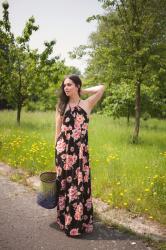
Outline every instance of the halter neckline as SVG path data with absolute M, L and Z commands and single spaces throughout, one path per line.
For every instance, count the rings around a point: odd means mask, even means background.
M 76 103 L 78 104 L 73 107 L 72 108 L 68 102 L 69 106 L 70 109 L 77 107 L 79 104 L 81 99 L 79 99 L 78 103 Z
M 85 109 L 80 106 L 79 105 L 79 104 L 81 100 L 80 98 L 78 104 L 73 107 L 73 108 L 78 107 L 80 108 L 78 109 L 81 109 L 86 115 L 89 121 L 89 117 L 87 111 L 85 111 Z M 71 110 L 71 108 L 68 102 L 69 108 L 70 109 L 68 109 L 64 112 L 64 116 L 65 116 L 67 112 Z

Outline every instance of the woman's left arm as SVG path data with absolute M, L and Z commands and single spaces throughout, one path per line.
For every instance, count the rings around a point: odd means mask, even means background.
M 60 112 L 59 114 L 58 110 L 56 106 L 55 120 L 55 144 L 56 146 L 57 139 L 61 131 L 62 121 L 62 116 L 60 116 Z
M 101 98 L 102 97 L 105 90 L 105 86 L 104 84 L 100 84 L 100 85 L 95 86 L 84 89 L 81 89 L 81 94 L 91 94 L 91 96 L 89 96 L 86 100 L 90 109 L 92 109 L 97 103 Z

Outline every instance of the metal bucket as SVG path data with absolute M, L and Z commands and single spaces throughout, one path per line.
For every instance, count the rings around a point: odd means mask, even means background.
M 40 189 L 37 195 L 37 201 L 38 205 L 39 205 L 47 209 L 51 209 L 56 207 L 57 205 L 57 187 L 56 176 L 56 172 L 43 172 L 40 176 L 40 181 L 41 181 L 40 185 Z

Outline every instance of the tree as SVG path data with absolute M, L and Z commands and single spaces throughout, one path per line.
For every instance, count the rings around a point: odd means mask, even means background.
M 44 42 L 45 48 L 42 53 L 39 53 L 37 49 L 32 51 L 29 46 L 29 41 L 33 31 L 37 31 L 39 27 L 35 25 L 35 21 L 34 17 L 29 18 L 26 24 L 21 36 L 15 38 L 10 29 L 10 25 L 8 11 L 9 6 L 8 3 L 3 3 L 3 19 L 0 23 L 4 30 L 1 29 L 1 34 L 2 32 L 4 38 L 1 44 L 7 47 L 7 59 L 5 62 L 4 56 L 0 58 L 4 63 L 3 73 L 2 78 L 4 79 L 1 83 L 1 88 L 6 99 L 10 102 L 15 104 L 17 108 L 17 121 L 20 125 L 20 121 L 21 111 L 24 104 L 25 104 L 34 97 L 38 97 L 41 95 L 44 99 L 44 95 L 48 97 L 48 88 L 51 88 L 53 82 L 55 88 L 59 80 L 62 73 L 65 69 L 64 62 L 59 60 L 59 57 L 55 56 L 51 56 L 56 41 Z M 7 78 L 7 71 L 10 71 Z
M 9 6 L 7 2 L 3 3 L 3 7 L 4 11 L 3 12 L 3 20 L 0 20 L 0 100 L 6 102 L 6 95 L 8 91 L 9 87 L 9 82 L 11 70 L 9 66 L 10 59 L 9 50 L 10 44 L 13 43 L 13 37 L 10 31 L 10 23 L 8 17 L 9 13 L 8 12 L 8 8 Z
M 158 100 L 161 107 L 161 96 L 165 101 L 165 95 L 163 91 L 165 88 L 166 66 L 166 42 L 166 35 L 166 15 L 165 17 L 166 7 L 164 0 L 155 1 L 157 0 L 148 1 L 138 0 L 99 0 L 101 1 L 106 12 L 104 15 L 97 15 L 88 18 L 88 21 L 97 20 L 98 24 L 97 31 L 91 34 L 89 46 L 82 45 L 73 52 L 80 55 L 84 55 L 87 48 L 88 47 L 89 51 L 88 53 L 90 57 L 88 66 L 86 71 L 88 78 L 92 79 L 101 80 L 108 83 L 107 89 L 108 89 L 106 98 L 103 104 L 105 103 L 107 108 L 111 99 L 113 110 L 112 108 L 111 113 L 120 115 L 125 112 L 129 116 L 133 111 L 132 106 L 135 101 L 135 125 L 132 137 L 132 142 L 137 144 L 140 126 L 141 108 L 141 94 L 146 94 L 151 104 L 157 100 L 153 98 L 157 92 Z
M 138 137 L 140 125 L 141 105 L 141 84 L 149 84 L 144 82 L 148 80 L 147 76 L 151 76 L 150 84 L 157 84 L 158 76 L 157 74 L 154 80 L 154 74 L 151 74 L 152 70 L 149 75 L 148 73 L 149 69 L 152 69 L 153 66 L 159 66 L 161 70 L 161 65 L 160 61 L 166 59 L 161 54 L 161 47 L 166 49 L 166 46 L 164 46 L 166 39 L 165 33 L 166 31 L 166 18 L 165 14 L 166 8 L 165 1 L 161 0 L 157 1 L 153 0 L 152 1 L 134 0 L 119 0 L 115 1 L 104 0 L 100 0 L 100 2 L 103 2 L 103 7 L 106 9 L 110 9 L 112 6 L 112 11 L 115 10 L 119 18 L 119 22 L 117 26 L 118 35 L 119 49 L 120 55 L 124 54 L 123 63 L 125 63 L 126 69 L 131 70 L 128 74 L 134 85 L 135 89 L 135 128 L 134 128 L 132 140 L 134 143 L 138 141 Z M 120 62 L 121 58 L 119 59 L 117 56 L 117 64 Z

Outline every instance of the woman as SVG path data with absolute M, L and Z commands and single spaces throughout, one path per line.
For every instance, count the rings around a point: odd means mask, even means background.
M 102 96 L 105 89 L 104 85 L 100 85 L 84 89 L 81 89 L 82 83 L 80 79 L 77 75 L 70 75 L 65 78 L 61 86 L 61 93 L 58 104 L 56 108 L 56 122 L 55 145 L 55 158 L 57 177 L 58 193 L 57 216 L 56 222 L 61 227 L 59 228 L 65 231 L 66 235 L 72 237 L 80 235 L 85 232 L 89 233 L 93 231 L 93 208 L 91 190 L 91 175 L 89 162 L 88 141 L 88 126 L 90 113 Z M 84 100 L 79 97 L 83 94 L 91 94 L 88 98 Z

